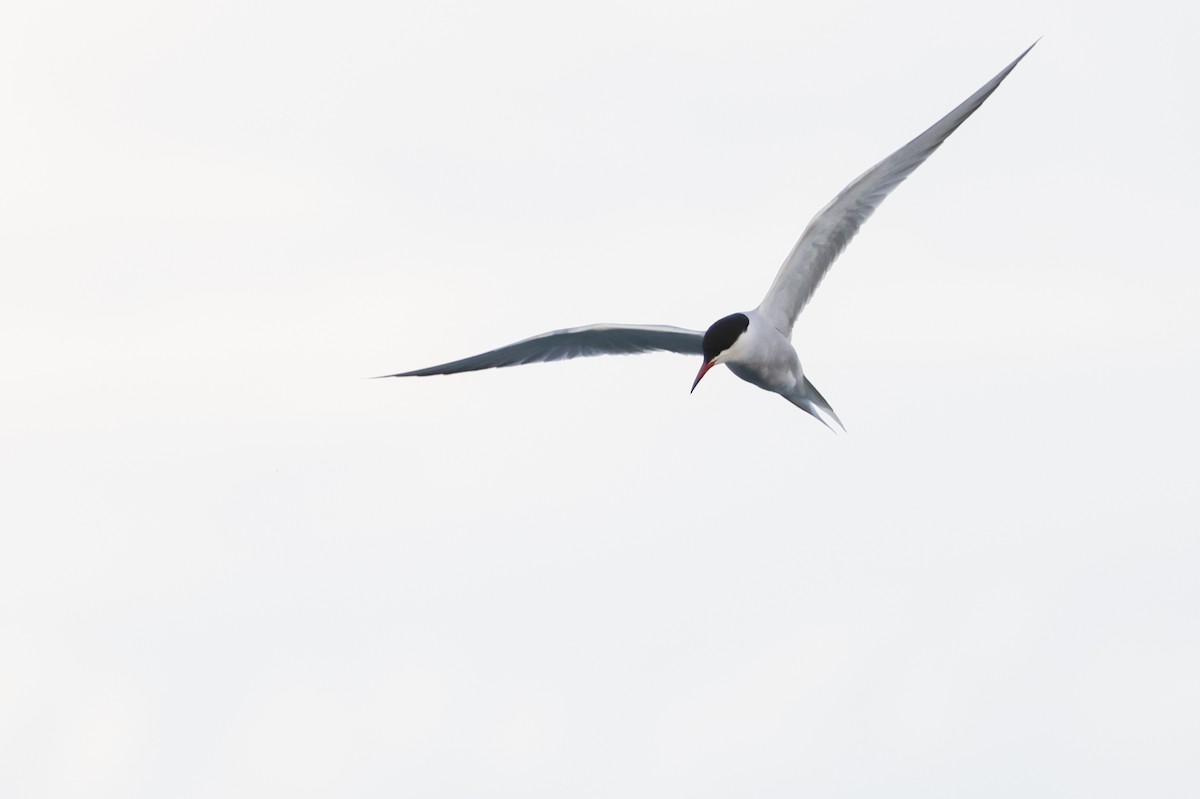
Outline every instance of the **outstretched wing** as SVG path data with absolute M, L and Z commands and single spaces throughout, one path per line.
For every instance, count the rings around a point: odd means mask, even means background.
M 784 335 L 790 336 L 796 318 L 830 267 L 859 229 L 888 195 L 934 152 L 990 95 L 1033 46 L 1033 44 L 1007 67 L 965 101 L 923 133 L 870 169 L 850 184 L 811 220 L 799 240 L 781 266 L 758 310 Z
M 703 332 L 668 326 L 644 326 L 597 324 L 548 332 L 487 352 L 435 366 L 384 376 L 393 377 L 442 375 L 487 369 L 602 355 L 627 354 L 661 351 L 692 355 L 702 355 Z

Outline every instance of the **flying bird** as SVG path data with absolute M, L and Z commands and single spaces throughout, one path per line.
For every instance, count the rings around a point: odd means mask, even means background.
M 831 265 L 881 202 L 943 143 L 994 91 L 1034 45 L 1030 46 L 990 81 L 928 129 L 854 180 L 812 219 L 780 267 L 768 291 L 757 308 L 724 316 L 703 332 L 671 326 L 597 324 L 548 332 L 493 350 L 451 362 L 382 377 L 408 377 L 440 375 L 591 356 L 662 351 L 702 356 L 703 361 L 692 385 L 692 392 L 711 368 L 724 363 L 738 378 L 780 395 L 831 428 L 833 422 L 844 429 L 840 419 L 805 374 L 791 340 L 794 322 Z

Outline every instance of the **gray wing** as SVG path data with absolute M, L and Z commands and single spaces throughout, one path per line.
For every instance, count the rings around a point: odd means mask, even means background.
M 919 166 L 983 103 L 1034 45 L 1031 45 L 1007 67 L 965 101 L 923 133 L 853 181 L 810 221 L 799 240 L 781 266 L 758 310 L 780 331 L 790 336 L 795 320 L 832 264 L 860 228 L 887 196 Z
M 384 376 L 394 377 L 444 375 L 479 370 L 602 355 L 627 354 L 661 351 L 692 355 L 702 355 L 703 332 L 674 327 L 597 324 L 548 332 L 487 352 L 435 366 Z

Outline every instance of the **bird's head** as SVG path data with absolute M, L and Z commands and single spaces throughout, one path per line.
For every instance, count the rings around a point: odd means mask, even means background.
M 704 361 L 696 377 L 692 387 L 692 392 L 706 373 L 713 367 L 725 361 L 731 349 L 749 326 L 749 317 L 743 313 L 734 313 L 713 323 L 704 334 L 702 344 Z

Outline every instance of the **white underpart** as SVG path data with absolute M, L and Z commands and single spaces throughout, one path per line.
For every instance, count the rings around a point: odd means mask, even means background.
M 736 340 L 733 345 L 718 355 L 714 360 L 719 364 L 726 364 L 736 376 L 763 389 L 784 395 L 793 394 L 802 383 L 803 373 L 799 358 L 789 339 L 785 337 L 757 311 L 744 312 L 749 319 L 749 326 Z

